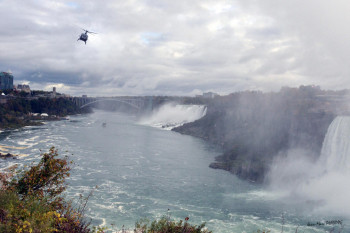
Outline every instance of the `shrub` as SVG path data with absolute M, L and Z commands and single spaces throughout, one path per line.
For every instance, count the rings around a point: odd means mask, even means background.
M 189 224 L 188 222 L 189 218 L 187 217 L 186 216 L 185 221 L 181 220 L 177 222 L 175 221 L 170 221 L 168 217 L 165 216 L 158 220 L 154 220 L 149 226 L 149 222 L 147 219 L 143 219 L 137 222 L 136 222 L 135 226 L 137 230 L 137 232 L 148 233 L 159 233 L 163 232 L 170 233 L 211 233 L 211 231 L 208 231 L 205 227 L 205 223 L 202 224 L 198 226 Z
M 53 146 L 48 153 L 44 153 L 39 163 L 17 173 L 14 169 L 10 169 L 7 174 L 0 174 L 0 232 L 78 232 L 83 233 L 90 232 L 89 225 L 84 219 L 82 213 L 72 207 L 71 202 L 65 200 L 61 194 L 66 188 L 65 180 L 69 175 L 71 162 L 66 157 L 62 158 L 58 158 L 58 152 Z

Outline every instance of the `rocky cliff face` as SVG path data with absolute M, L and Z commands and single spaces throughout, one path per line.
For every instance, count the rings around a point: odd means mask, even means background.
M 324 91 L 314 87 L 302 87 L 298 88 L 284 88 L 278 93 L 243 92 L 215 98 L 208 106 L 207 116 L 195 121 L 174 129 L 174 131 L 202 138 L 223 146 L 224 154 L 216 158 L 216 161 L 209 166 L 216 169 L 224 169 L 242 178 L 253 181 L 262 182 L 274 157 L 278 154 L 282 154 L 290 149 L 299 148 L 309 151 L 311 155 L 319 155 L 324 137 L 330 124 L 339 111 L 341 101 L 330 101 L 327 96 L 336 95 L 343 98 L 348 92 L 334 92 Z M 342 108 L 343 112 L 348 110 Z

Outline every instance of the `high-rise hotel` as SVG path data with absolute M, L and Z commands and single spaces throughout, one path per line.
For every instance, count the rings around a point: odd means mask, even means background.
M 0 90 L 4 90 L 13 89 L 13 75 L 11 73 L 5 72 L 0 72 Z

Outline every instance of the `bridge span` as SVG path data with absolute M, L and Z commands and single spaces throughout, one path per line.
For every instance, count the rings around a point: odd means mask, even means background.
M 71 99 L 75 104 L 81 108 L 88 107 L 86 106 L 97 107 L 98 102 L 99 103 L 103 103 L 105 104 L 109 102 L 110 104 L 115 103 L 120 105 L 124 105 L 129 107 L 138 111 L 151 111 L 153 108 L 153 97 L 72 97 Z

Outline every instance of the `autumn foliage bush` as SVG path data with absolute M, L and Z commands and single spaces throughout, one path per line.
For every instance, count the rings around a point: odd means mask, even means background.
M 62 158 L 58 158 L 58 154 L 56 149 L 52 147 L 48 153 L 44 153 L 38 164 L 22 170 L 18 171 L 14 168 L 10 168 L 4 173 L 0 173 L 0 232 L 58 232 L 82 232 L 80 233 L 90 232 L 89 223 L 84 220 L 82 213 L 73 208 L 71 202 L 64 199 L 62 193 L 66 188 L 65 180 L 70 174 L 70 163 L 67 157 Z

